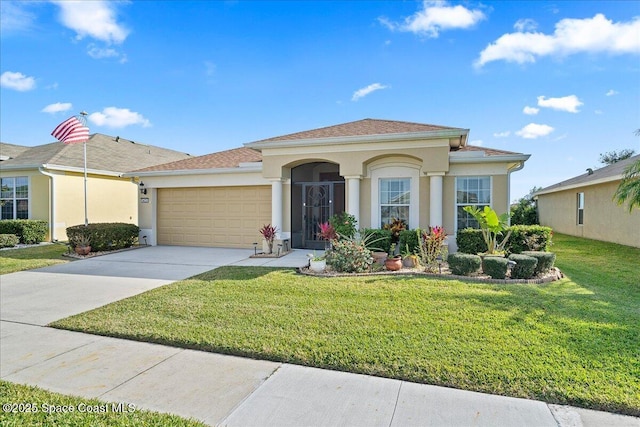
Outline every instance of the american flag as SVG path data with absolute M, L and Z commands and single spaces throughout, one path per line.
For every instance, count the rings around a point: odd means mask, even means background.
M 73 116 L 63 122 L 56 127 L 51 134 L 53 136 L 60 141 L 66 144 L 86 142 L 89 138 L 89 128 L 83 125 L 77 117 Z

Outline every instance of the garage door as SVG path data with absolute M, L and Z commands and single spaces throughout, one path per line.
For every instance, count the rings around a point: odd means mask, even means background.
M 271 186 L 248 186 L 246 187 L 210 187 L 188 188 L 158 189 L 158 208 L 157 213 L 158 235 L 158 244 L 169 245 L 252 248 L 252 243 L 262 241 L 258 231 L 263 225 L 271 222 Z

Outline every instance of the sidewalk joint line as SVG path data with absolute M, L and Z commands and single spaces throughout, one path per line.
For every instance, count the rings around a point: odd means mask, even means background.
M 398 405 L 399 401 L 399 398 L 402 387 L 404 383 L 404 381 L 400 381 L 400 386 L 399 386 L 395 402 L 394 408 L 389 425 L 389 427 L 393 424 L 393 422 Z

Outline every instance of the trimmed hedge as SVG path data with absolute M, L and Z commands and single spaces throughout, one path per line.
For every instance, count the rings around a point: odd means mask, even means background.
M 511 270 L 511 278 L 516 279 L 529 279 L 533 277 L 536 271 L 536 267 L 539 261 L 536 258 L 521 254 L 511 254 L 508 259 L 517 263 Z
M 407 245 L 410 252 L 414 254 L 420 254 L 418 234 L 421 230 L 417 229 L 412 230 L 404 230 L 399 233 L 399 247 L 401 252 L 407 250 Z
M 4 248 L 15 247 L 19 242 L 19 237 L 14 234 L 0 234 L 0 248 Z
M 527 256 L 532 257 L 537 259 L 537 263 L 535 271 L 535 274 L 540 274 L 545 272 L 551 269 L 554 265 L 556 258 L 556 254 L 551 252 L 529 251 L 525 251 L 521 253 Z
M 378 252 L 384 252 L 389 253 L 392 241 L 392 234 L 391 230 L 377 229 L 364 229 L 362 232 L 362 237 L 368 241 L 366 242 L 372 242 L 367 244 L 367 248 L 371 251 Z
M 512 232 L 504 250 L 508 253 L 521 253 L 527 251 L 546 251 L 552 246 L 552 228 L 536 225 L 516 225 L 508 228 Z M 458 246 L 458 251 L 473 254 L 483 253 L 487 251 L 487 247 L 485 243 L 480 229 L 466 228 L 456 232 L 456 242 Z
M 0 234 L 13 234 L 17 236 L 21 244 L 36 244 L 44 241 L 49 228 L 48 225 L 48 221 L 40 220 L 16 219 L 18 220 L 0 220 Z
M 506 258 L 498 256 L 485 256 L 482 261 L 483 272 L 488 275 L 494 279 L 505 279 L 508 268 L 508 264 L 509 260 Z
M 460 275 L 467 276 L 479 270 L 481 266 L 481 258 L 477 255 L 458 252 L 458 253 L 449 254 L 447 258 L 447 263 L 449 264 L 449 268 L 454 275 Z
M 121 223 L 94 223 L 87 226 L 81 225 L 71 226 L 66 229 L 67 235 L 71 246 L 75 249 L 75 242 L 81 236 L 89 237 L 91 244 L 91 249 L 95 252 L 121 249 L 129 247 L 136 243 L 139 233 L 139 227 L 133 224 Z

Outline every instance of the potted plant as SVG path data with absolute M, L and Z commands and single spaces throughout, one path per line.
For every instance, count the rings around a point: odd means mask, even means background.
M 419 259 L 417 255 L 409 250 L 409 245 L 405 243 L 405 248 L 402 253 L 403 265 L 406 267 L 410 268 L 414 268 L 418 266 L 419 264 Z
M 84 256 L 90 253 L 91 251 L 90 241 L 90 237 L 81 234 L 74 238 L 72 242 L 74 246 L 74 250 L 76 254 Z
M 318 233 L 318 237 L 326 241 L 325 247 L 325 251 L 326 250 L 330 249 L 331 243 L 334 240 L 338 238 L 336 231 L 329 221 L 324 223 L 319 223 L 319 227 L 320 231 Z
M 385 266 L 387 270 L 394 271 L 400 270 L 402 267 L 402 258 L 400 254 L 396 255 L 395 252 L 396 245 L 393 242 L 390 248 L 388 257 L 385 261 Z
M 273 226 L 270 224 L 265 224 L 259 231 L 261 235 L 262 235 L 268 246 L 268 253 L 271 254 L 273 253 L 273 246 L 277 231 L 277 227 Z
M 324 255 L 319 255 L 313 254 L 307 254 L 310 259 L 309 268 L 311 271 L 318 272 L 323 272 L 326 268 L 326 259 Z

